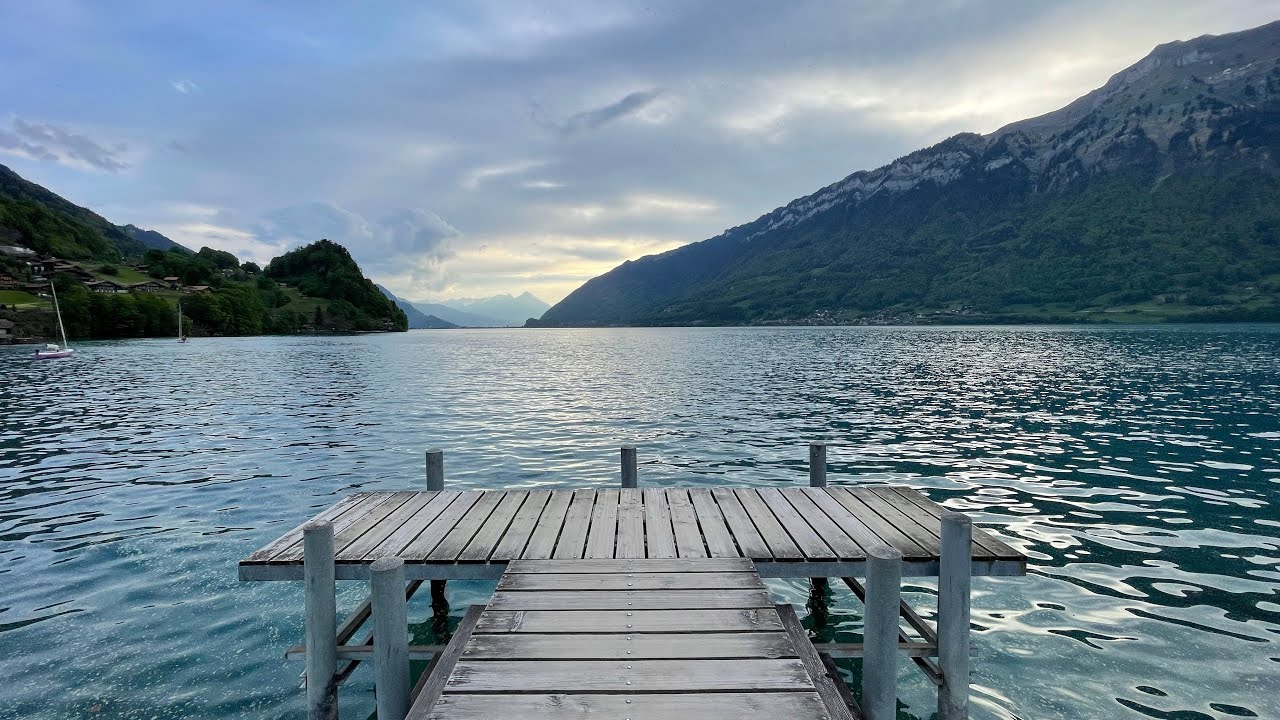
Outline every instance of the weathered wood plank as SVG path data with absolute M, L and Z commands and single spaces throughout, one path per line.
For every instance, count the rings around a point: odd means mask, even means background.
M 497 585 L 497 590 L 520 591 L 567 590 L 588 590 L 605 591 L 628 590 L 675 590 L 762 589 L 766 586 L 757 574 L 749 572 L 706 573 L 624 573 L 614 574 L 572 573 L 505 573 Z
M 377 507 L 364 514 L 362 517 L 348 525 L 340 532 L 335 529 L 334 543 L 338 555 L 346 548 L 372 529 L 403 505 L 410 501 L 417 494 L 412 491 L 398 491 Z
M 748 720 L 752 719 L 815 720 L 826 717 L 825 705 L 815 692 L 773 692 L 723 693 L 709 694 L 686 693 L 676 694 L 463 694 L 446 694 L 438 700 L 427 720 L 493 720 L 498 717 L 524 720 L 599 720 L 603 718 L 625 718 L 629 720 L 670 720 L 677 718 L 704 720 Z
M 786 499 L 778 488 L 760 488 L 757 492 L 807 559 L 820 560 L 836 559 L 837 555 L 823 540 Z
M 819 508 L 804 490 L 821 490 L 821 488 L 797 488 L 784 489 L 780 494 L 794 509 L 795 513 L 804 519 L 822 541 L 841 559 L 860 558 L 865 557 L 864 549 L 841 529 L 823 510 Z
M 308 523 L 304 522 L 244 558 L 239 564 L 259 564 L 267 562 L 277 555 L 302 541 L 302 527 Z M 356 508 L 362 503 L 367 501 L 374 493 L 355 493 L 344 498 L 312 518 L 306 522 L 323 521 L 336 522 L 339 517 L 348 511 Z
M 714 558 L 725 557 L 740 557 L 740 554 L 722 514 L 708 488 L 693 488 L 689 490 L 689 495 L 710 556 Z
M 756 559 L 772 560 L 772 553 L 737 497 L 731 488 L 712 488 L 711 494 L 723 516 L 743 556 Z
M 588 558 L 605 558 L 610 559 L 614 557 L 614 549 L 617 539 L 617 517 L 619 509 L 619 489 L 610 488 L 597 491 L 584 556 Z
M 676 543 L 678 555 L 682 558 L 706 558 L 707 554 L 695 511 L 689 497 L 687 490 L 680 488 L 668 488 L 666 492 Z
M 508 494 L 503 491 L 485 491 L 477 501 L 455 525 L 427 557 L 431 562 L 449 562 L 454 561 L 471 540 L 488 518 Z
M 617 521 L 617 533 L 615 558 L 645 558 L 644 518 L 643 495 L 638 488 L 624 488 L 620 491 Z
M 487 605 L 489 610 L 642 610 L 762 608 L 770 607 L 772 602 L 767 590 L 662 590 L 605 592 L 589 591 L 551 591 L 525 592 L 497 591 Z
M 868 506 L 858 497 L 849 492 L 847 488 L 830 486 L 826 489 L 832 497 L 868 527 L 879 538 L 881 543 L 898 549 L 903 555 L 904 559 L 928 559 L 937 557 L 926 551 Z
M 439 698 L 452 671 L 466 644 L 472 635 L 482 615 L 483 608 L 479 606 L 470 606 L 443 652 L 434 657 L 423 672 L 411 694 L 414 699 L 406 720 L 419 720 L 426 718 Z
M 973 540 L 975 545 L 979 546 L 984 553 L 980 554 L 978 548 L 975 548 L 974 557 L 987 557 L 985 553 L 990 553 L 991 557 L 1000 559 L 1017 560 L 1026 559 L 1024 555 L 1013 547 L 999 539 L 989 532 L 973 525 Z M 940 523 L 942 513 L 948 509 L 931 499 L 915 489 L 896 485 L 893 489 L 901 496 L 919 507 Z
M 397 554 L 407 562 L 422 562 L 452 530 L 460 518 L 464 517 L 480 499 L 483 493 L 479 491 L 465 491 L 444 510 Z
M 505 570 L 506 574 L 525 573 L 618 573 L 620 564 L 630 573 L 695 573 L 754 572 L 754 566 L 750 559 L 742 558 L 695 559 L 651 559 L 582 560 L 567 562 L 563 560 L 525 559 L 511 562 Z
M 407 527 L 415 535 L 443 511 L 459 494 L 456 490 L 449 492 L 420 492 L 355 541 L 345 547 L 336 557 L 339 562 L 364 560 L 369 558 L 377 548 L 398 532 Z
M 864 557 L 866 549 L 883 543 L 879 536 L 868 527 L 859 517 L 855 515 L 847 508 L 834 499 L 827 488 L 802 488 L 798 490 L 808 498 L 851 539 L 859 545 Z
M 643 493 L 647 548 L 647 558 L 677 558 L 677 551 L 669 508 L 664 490 L 660 488 L 644 488 Z
M 775 609 L 771 607 L 757 609 L 699 610 L 584 611 L 486 611 L 477 626 L 476 632 L 489 633 L 653 633 L 779 631 L 783 629 Z
M 467 545 L 458 556 L 459 562 L 482 562 L 487 560 L 509 527 L 519 509 L 528 497 L 528 490 L 512 490 L 507 492 L 493 511 L 480 527 Z
M 528 559 L 547 559 L 551 557 L 573 495 L 573 490 L 554 490 L 551 494 L 526 547 L 521 557 Z
M 520 558 L 551 496 L 551 492 L 547 490 L 534 490 L 529 492 L 528 496 L 490 557 L 495 563 Z
M 575 490 L 555 550 L 553 557 L 557 559 L 578 559 L 584 556 L 586 540 L 596 494 L 594 490 Z
M 391 492 L 375 492 L 368 495 L 365 501 L 343 513 L 332 522 L 334 528 L 336 548 L 336 534 L 342 531 L 382 505 L 395 495 Z M 271 559 L 271 563 L 284 562 L 301 562 L 303 554 L 303 545 L 301 541 L 285 549 Z
M 504 659 L 509 660 L 543 660 L 550 659 L 573 660 L 681 659 L 774 658 L 797 657 L 791 639 L 783 632 L 735 632 L 729 633 L 610 634 L 569 635 L 511 634 L 477 634 L 468 643 L 462 657 L 468 660 Z
M 742 488 L 735 491 L 734 495 L 740 502 L 768 547 L 773 558 L 781 560 L 800 560 L 806 556 L 787 533 L 755 490 L 750 488 Z
M 940 542 L 936 533 L 932 534 L 912 518 L 890 503 L 883 497 L 867 488 L 845 488 L 849 493 L 860 500 L 911 540 L 931 556 L 939 556 Z M 923 511 L 916 508 L 917 514 L 928 517 Z
M 831 677 L 801 624 L 791 604 L 781 604 L 776 607 L 787 633 L 799 655 L 801 661 L 830 714 L 831 720 L 853 720 L 853 715 L 836 684 L 842 681 L 837 677 Z
M 777 659 L 589 661 L 512 661 L 494 660 L 473 662 L 460 659 L 446 683 L 445 694 L 483 692 L 515 692 L 532 690 L 556 693 L 603 692 L 646 692 L 803 691 L 813 689 L 808 674 L 799 659 Z

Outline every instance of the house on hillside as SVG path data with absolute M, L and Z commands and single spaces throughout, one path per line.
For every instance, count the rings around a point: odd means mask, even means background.
M 181 279 L 176 276 L 168 276 L 163 278 L 163 282 L 169 285 L 171 289 L 181 289 Z
M 98 280 L 85 283 L 85 285 L 91 292 L 103 294 L 123 294 L 129 292 L 129 287 L 121 283 L 111 280 Z
M 158 280 L 148 280 L 143 282 L 134 284 L 128 287 L 131 292 L 160 292 L 169 289 L 169 286 L 163 282 Z
M 52 274 L 67 274 L 71 275 L 83 283 L 88 283 L 94 279 L 93 274 L 77 265 L 66 262 L 59 262 L 53 266 Z
M 15 323 L 9 320 L 0 318 L 0 345 L 12 343 L 14 338 L 14 331 Z
M 7 274 L 0 274 L 0 289 L 18 289 L 22 283 L 16 278 Z
M 194 286 L 189 286 L 185 288 L 185 291 L 191 293 L 205 293 L 210 291 L 212 287 L 204 285 L 196 285 Z

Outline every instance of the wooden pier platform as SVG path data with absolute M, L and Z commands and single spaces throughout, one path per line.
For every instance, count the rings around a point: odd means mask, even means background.
M 748 558 L 687 560 L 635 559 L 595 560 L 511 560 L 486 607 L 469 613 L 438 664 L 425 676 L 408 716 L 412 720 L 479 720 L 483 719 L 572 720 L 592 718 L 739 720 L 746 717 L 791 718 L 797 720 L 851 720 L 853 716 L 788 604 L 776 607 Z
M 659 559 L 748 558 L 763 577 L 861 577 L 869 548 L 888 545 L 902 553 L 904 576 L 938 576 L 943 507 L 907 487 L 871 486 L 866 487 L 698 488 L 627 488 L 560 490 L 403 491 L 355 493 L 311 519 L 334 525 L 337 580 L 368 580 L 368 565 L 382 557 L 399 557 L 405 561 L 409 580 L 498 578 L 511 560 L 648 558 Z M 238 566 L 241 580 L 301 580 L 303 576 L 302 525 L 242 559 Z M 1026 556 L 977 527 L 973 532 L 973 575 L 1025 575 Z

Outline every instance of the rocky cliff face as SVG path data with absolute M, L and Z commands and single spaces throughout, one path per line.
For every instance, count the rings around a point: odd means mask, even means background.
M 776 296 L 779 289 L 795 284 L 772 282 L 789 273 L 823 272 L 842 263 L 866 265 L 868 247 L 876 257 L 912 245 L 902 241 L 920 228 L 908 226 L 934 210 L 919 204 L 976 195 L 969 212 L 1022 227 L 1036 207 L 1042 212 L 1056 197 L 1071 198 L 1111 178 L 1125 177 L 1150 191 L 1164 178 L 1243 171 L 1277 175 L 1276 153 L 1280 147 L 1280 26 L 1279 22 L 1244 32 L 1161 45 L 1143 60 L 1113 76 L 1104 86 L 1051 113 L 1012 124 L 986 136 L 964 133 L 871 171 L 860 172 L 714 238 L 623 265 L 587 283 L 544 314 L 542 324 L 648 324 L 672 322 L 794 322 L 815 313 L 849 317 L 888 310 L 899 295 L 888 293 L 881 308 L 843 302 L 848 292 L 831 291 L 811 302 Z M 724 282 L 740 290 L 748 283 L 768 292 L 768 300 L 734 291 L 741 312 L 701 319 L 693 308 L 702 298 L 725 294 Z M 774 259 L 789 265 L 769 268 L 760 257 L 800 244 L 809 248 L 804 256 L 789 251 Z M 856 282 L 856 272 L 834 280 Z M 769 307 L 788 307 L 787 313 L 768 312 Z M 1018 205 L 1024 215 L 1005 213 Z M 971 230 L 984 231 L 981 221 Z M 945 301 L 963 301 L 952 294 Z

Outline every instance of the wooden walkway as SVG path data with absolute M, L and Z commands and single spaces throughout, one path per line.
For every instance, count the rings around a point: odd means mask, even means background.
M 469 612 L 438 663 L 425 675 L 408 716 L 411 720 L 477 720 L 486 719 L 561 720 L 594 718 L 736 720 L 755 717 L 824 720 L 850 720 L 853 716 L 789 605 L 775 606 L 750 559 L 714 559 L 512 560 L 507 566 L 494 595 L 482 612 Z
M 367 580 L 369 564 L 382 557 L 401 557 L 408 579 L 498 578 L 513 560 L 567 560 L 748 558 L 764 577 L 843 577 L 860 575 L 870 548 L 887 545 L 902 553 L 904 576 L 936 576 L 939 570 L 942 506 L 907 487 L 789 487 L 775 488 L 625 488 L 567 490 L 417 491 L 359 493 L 349 496 L 312 519 L 333 524 L 337 580 Z M 301 525 L 246 557 L 238 566 L 241 580 L 301 580 L 303 576 Z M 972 575 L 1025 575 L 1026 556 L 988 533 L 973 528 Z

